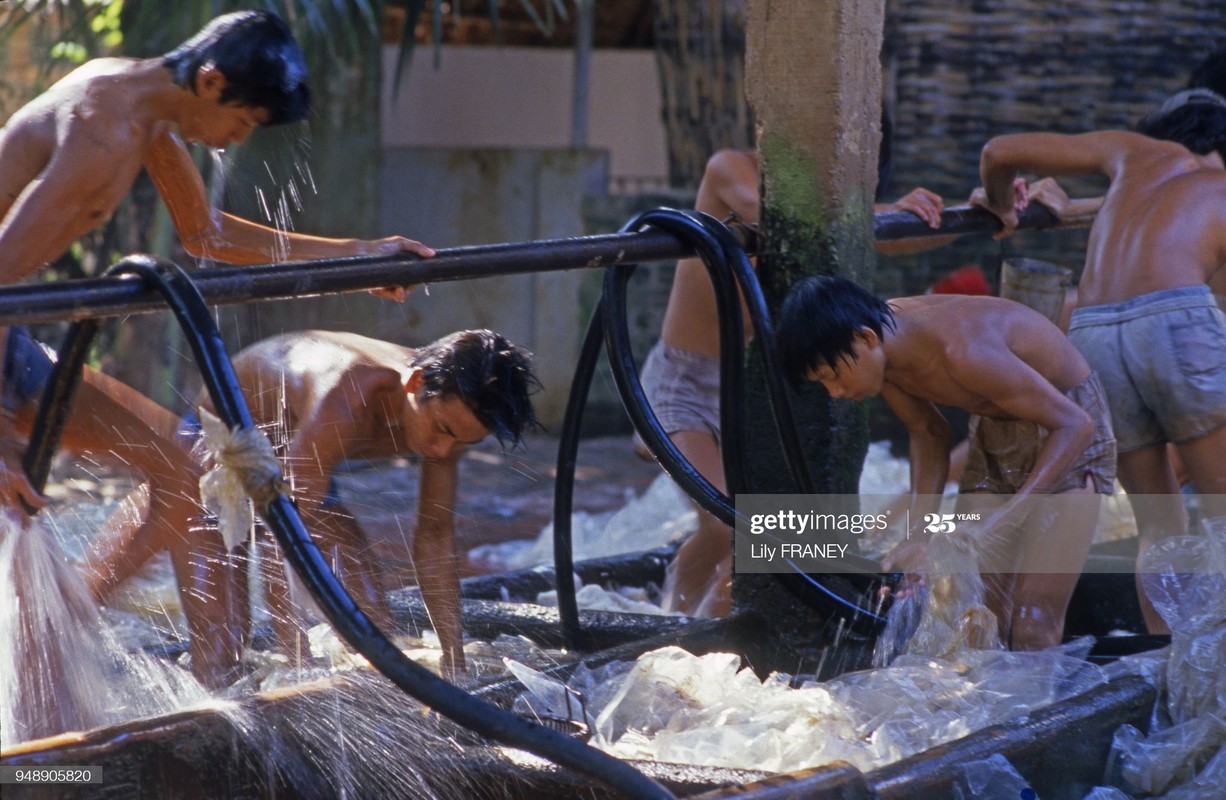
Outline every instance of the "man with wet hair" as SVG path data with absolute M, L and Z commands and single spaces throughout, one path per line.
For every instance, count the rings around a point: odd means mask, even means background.
M 310 93 L 305 62 L 289 28 L 275 15 L 257 12 L 238 12 L 217 18 L 188 40 L 162 57 L 161 65 L 171 70 L 174 84 L 197 94 L 196 79 L 201 70 L 215 69 L 227 78 L 218 100 L 223 104 L 233 104 L 265 110 L 267 117 L 263 124 L 278 125 L 302 120 L 309 110 Z
M 20 282 L 63 254 L 75 240 L 111 216 L 144 168 L 163 199 L 186 250 L 194 256 L 238 264 L 403 252 L 432 256 L 432 249 L 400 236 L 370 241 L 319 237 L 268 227 L 213 209 L 185 141 L 218 148 L 243 142 L 256 126 L 297 121 L 308 112 L 309 92 L 303 58 L 283 20 L 267 12 L 245 11 L 219 17 L 189 41 L 160 59 L 100 58 L 85 63 L 17 111 L 0 130 L 0 286 Z M 170 526 L 158 536 L 188 536 L 188 521 L 196 512 L 197 467 L 172 441 L 177 418 L 135 391 L 94 370 L 88 370 L 62 439 L 66 448 L 114 454 L 147 478 L 156 522 Z M 48 354 L 22 328 L 0 329 L 3 374 L 0 378 L 0 507 L 20 510 L 45 505 L 20 466 L 21 438 L 29 431 L 51 364 Z M 213 560 L 204 557 L 198 564 L 176 563 L 185 607 L 227 602 Z M 205 645 L 209 635 L 192 636 L 195 673 L 207 683 L 213 682 Z M 403 287 L 384 292 L 401 300 Z M 220 538 L 213 545 L 220 556 Z
M 1021 171 L 1053 175 L 1103 174 L 1111 181 L 1091 230 L 1068 336 L 1102 378 L 1107 391 L 1119 449 L 1118 478 L 1133 502 L 1142 552 L 1165 537 L 1184 533 L 1186 521 L 1167 445 L 1173 443 L 1208 517 L 1226 515 L 1221 499 L 1226 489 L 1226 320 L 1208 285 L 1226 275 L 1226 99 L 1203 87 L 1180 91 L 1136 126 L 1136 132 L 1102 131 L 1073 135 L 1037 133 L 1000 136 L 986 143 L 981 156 L 981 173 L 986 193 L 981 204 L 1003 221 L 1002 237 L 1015 230 L 1012 179 Z M 1165 632 L 1166 624 L 1139 590 L 1142 608 L 1150 632 Z
M 386 596 L 388 581 L 367 537 L 333 487 L 333 473 L 342 462 L 412 456 L 421 462 L 420 485 L 412 553 L 417 582 L 443 649 L 441 668 L 448 676 L 464 669 L 457 556 L 454 549 L 454 518 L 459 462 L 466 448 L 493 434 L 504 446 L 514 446 L 537 425 L 529 395 L 539 386 L 527 352 L 489 330 L 460 331 L 416 349 L 349 333 L 314 330 L 289 333 L 259 341 L 235 355 L 233 367 L 256 424 L 265 430 L 277 445 L 295 502 L 313 539 L 349 591 L 380 628 L 390 632 L 393 623 Z M 156 552 L 167 549 L 185 559 L 194 544 L 176 536 L 157 535 L 165 526 L 130 532 L 107 541 L 89 568 L 94 594 L 106 598 Z M 278 645 L 288 651 L 307 638 L 290 605 L 281 557 L 269 554 L 261 558 Z M 187 612 L 202 615 L 192 630 L 243 628 L 226 641 L 244 641 L 250 610 L 216 603 Z M 194 441 L 200 432 L 199 416 L 190 413 L 180 429 Z M 241 651 L 217 655 L 231 668 L 237 666 Z M 211 413 L 211 402 L 202 396 L 200 404 Z
M 935 512 L 949 473 L 950 431 L 936 404 L 960 408 L 978 417 L 970 433 L 970 453 L 959 491 L 970 496 L 959 504 L 959 513 L 980 515 L 973 529 L 988 592 L 987 605 L 997 617 L 1002 640 L 1014 649 L 1037 650 L 1061 643 L 1065 612 L 1093 537 L 1098 511 L 1097 494 L 1110 494 L 1114 485 L 1115 448 L 1102 388 L 1091 368 L 1054 323 L 1028 306 L 995 297 L 934 294 L 883 301 L 845 277 L 821 276 L 802 279 L 788 292 L 781 311 L 776 342 L 783 373 L 794 385 L 806 380 L 820 382 L 833 398 L 857 401 L 880 394 L 910 434 L 912 526 L 922 527 L 923 514 Z M 917 573 L 924 568 L 926 540 L 918 529 L 883 559 L 883 570 Z M 1084 496 L 1086 500 L 1035 507 L 1036 495 Z

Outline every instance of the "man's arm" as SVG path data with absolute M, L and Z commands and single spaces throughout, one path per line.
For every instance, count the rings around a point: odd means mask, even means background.
M 1029 203 L 1037 203 L 1045 207 L 1059 220 L 1064 223 L 1089 226 L 1093 221 L 1103 203 L 1104 197 L 1095 197 L 1071 199 L 1060 185 L 1051 177 L 1040 179 L 1027 187 L 1027 198 Z
M 938 511 L 949 471 L 951 434 L 949 424 L 932 403 L 904 392 L 887 383 L 882 389 L 882 397 L 907 429 L 909 440 L 911 499 L 908 510 L 911 525 L 906 540 L 885 555 L 882 562 L 884 570 L 914 573 L 924 568 L 926 541 L 920 534 L 925 515 Z
M 747 224 L 756 224 L 759 219 L 760 208 L 759 183 L 760 178 L 756 153 L 750 150 L 723 149 L 716 152 L 708 160 L 696 199 L 695 208 L 722 220 L 733 213 Z
M 933 229 L 939 229 L 944 208 L 942 198 L 936 193 L 922 187 L 918 187 L 892 203 L 876 203 L 873 208 L 875 213 L 885 213 L 897 211 L 907 211 L 917 216 Z M 879 241 L 874 244 L 877 251 L 886 255 L 903 255 L 923 252 L 943 246 L 956 239 L 956 235 L 932 236 L 912 239 Z
M 433 626 L 439 638 L 443 651 L 441 669 L 444 676 L 450 678 L 465 670 L 461 616 L 459 569 L 454 540 L 454 515 L 458 478 L 458 464 L 463 451 L 443 459 L 425 459 L 422 466 L 416 531 L 413 538 L 412 553 L 419 587 Z
M 1048 434 L 1036 457 L 1034 468 L 1019 489 L 1017 497 L 1050 491 L 1089 445 L 1093 435 L 1094 422 L 1086 412 L 1026 363 L 1011 354 L 1007 357 L 972 358 L 954 366 L 950 373 L 953 380 L 987 398 L 1009 417 L 1032 422 L 1046 430 Z
M 222 212 L 210 206 L 202 179 L 185 145 L 171 132 L 167 131 L 158 136 L 145 153 L 145 167 L 167 206 L 185 249 L 194 256 L 235 264 L 249 264 L 364 255 L 379 255 L 408 252 L 427 257 L 435 254 L 432 249 L 415 241 L 400 237 L 369 240 L 328 238 L 278 230 Z
M 1013 134 L 995 137 L 986 144 L 981 152 L 980 171 L 981 183 L 985 191 L 982 198 L 972 197 L 973 204 L 982 206 L 1002 220 L 1004 227 L 994 236 L 1001 239 L 1011 234 L 1018 224 L 1014 180 L 1021 171 L 1050 176 L 1101 174 L 1114 178 L 1126 156 L 1144 142 L 1151 141 L 1141 135 L 1125 131 L 1100 131 L 1073 135 L 1042 133 Z

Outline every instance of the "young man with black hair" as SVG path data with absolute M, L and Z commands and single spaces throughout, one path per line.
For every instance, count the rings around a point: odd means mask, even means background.
M 0 286 L 18 283 L 61 255 L 77 239 L 110 217 L 144 168 L 166 204 L 186 251 L 198 257 L 238 264 L 403 252 L 432 256 L 432 249 L 400 236 L 370 241 L 319 237 L 271 228 L 213 209 L 185 141 L 218 148 L 243 142 L 256 126 L 294 122 L 306 116 L 310 98 L 304 59 L 284 21 L 267 12 L 246 11 L 220 16 L 185 43 L 159 59 L 101 58 L 85 63 L 17 111 L 0 130 Z M 148 479 L 153 522 L 170 526 L 157 536 L 187 536 L 188 520 L 197 514 L 197 467 L 173 441 L 176 417 L 128 387 L 96 371 L 88 370 L 63 436 L 63 446 L 76 451 L 112 452 Z M 32 488 L 20 464 L 23 435 L 27 435 L 52 364 L 47 354 L 22 328 L 0 328 L 4 368 L 0 383 L 0 506 L 20 516 L 23 507 L 40 508 L 46 500 Z M 204 556 L 197 564 L 176 563 L 185 608 L 227 602 L 214 558 Z M 192 636 L 195 672 L 206 684 L 216 682 L 205 645 L 218 631 Z M 203 532 L 199 537 L 214 538 L 214 555 L 221 555 L 220 539 Z M 384 291 L 389 297 L 403 298 L 403 287 Z M 222 642 L 217 647 L 231 650 L 234 642 Z
M 1118 478 L 1133 502 L 1142 552 L 1162 538 L 1183 533 L 1186 524 L 1167 444 L 1173 443 L 1197 493 L 1203 497 L 1206 518 L 1226 514 L 1220 505 L 1226 486 L 1226 320 L 1208 285 L 1223 276 L 1226 254 L 1226 99 L 1207 89 L 1197 88 L 1177 93 L 1132 131 L 1102 131 L 1073 135 L 1034 133 L 996 137 L 986 144 L 981 155 L 981 174 L 986 193 L 980 204 L 1003 220 L 1002 237 L 1014 231 L 1013 180 L 1020 171 L 1056 176 L 1087 174 L 1105 175 L 1111 181 L 1092 226 L 1068 336 L 1100 376 L 1106 388 L 1119 447 Z M 1140 591 L 1141 605 L 1151 632 L 1164 632 L 1167 626 Z
M 234 356 L 235 373 L 255 422 L 276 440 L 295 502 L 309 532 L 347 589 L 381 629 L 392 630 L 384 572 L 371 550 L 367 537 L 331 485 L 334 471 L 344 461 L 382 459 L 407 455 L 421 460 L 421 474 L 412 554 L 419 587 L 443 649 L 441 667 L 448 676 L 464 669 L 457 556 L 454 550 L 454 517 L 459 461 L 466 447 L 492 435 L 505 445 L 516 445 L 536 424 L 529 395 L 539 386 L 530 365 L 530 355 L 498 334 L 485 330 L 461 331 L 415 349 L 346 332 L 298 331 L 259 341 Z M 181 537 L 157 536 L 167 526 L 150 526 L 104 543 L 89 569 L 94 595 L 104 599 L 156 552 L 166 549 L 182 560 L 195 545 Z M 280 647 L 289 650 L 305 639 L 300 621 L 293 618 L 280 557 L 262 558 L 273 621 Z M 198 615 L 193 629 L 243 629 L 244 634 L 227 638 L 241 643 L 249 620 L 248 609 L 214 603 L 186 612 Z M 199 416 L 187 416 L 180 430 L 195 440 L 200 430 Z M 232 669 L 242 654 L 236 650 L 216 657 Z M 211 411 L 211 403 L 202 397 L 204 411 Z
M 935 405 L 958 407 L 978 417 L 970 433 L 970 454 L 960 485 L 982 517 L 974 525 L 988 595 L 986 604 L 997 616 L 1002 640 L 1014 649 L 1033 650 L 1060 644 L 1065 612 L 1092 539 L 1098 512 L 1097 494 L 1109 494 L 1113 487 L 1116 450 L 1100 381 L 1058 327 L 1040 313 L 1022 304 L 990 296 L 927 295 L 883 301 L 844 277 L 822 276 L 801 279 L 787 294 L 779 317 L 777 345 L 784 374 L 792 382 L 819 381 L 834 398 L 856 401 L 880 394 L 906 427 L 910 438 L 912 524 L 935 510 L 949 473 L 950 427 Z M 883 558 L 883 570 L 915 573 L 924 568 L 926 540 L 916 532 Z M 1085 500 L 1035 508 L 1034 497 L 1053 494 L 1085 496 Z

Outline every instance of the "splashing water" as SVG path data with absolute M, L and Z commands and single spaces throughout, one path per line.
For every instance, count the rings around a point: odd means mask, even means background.
M 40 517 L 24 522 L 12 511 L 0 512 L 0 746 L 7 747 L 16 743 L 67 731 L 82 730 L 164 712 L 208 699 L 207 692 L 185 673 L 141 653 L 130 653 L 120 644 L 94 602 L 78 569 L 65 557 L 56 535 Z
M 888 665 L 900 653 L 948 658 L 965 649 L 994 650 L 1002 649 L 996 616 L 984 605 L 985 590 L 974 545 L 969 539 L 957 535 L 935 534 L 928 544 L 925 585 L 894 604 L 887 615 L 887 623 L 874 649 L 873 664 L 879 667 Z
M 276 787 L 285 787 L 285 796 L 309 798 L 409 797 L 422 800 L 504 797 L 501 786 L 488 786 L 464 746 L 478 744 L 472 735 L 423 707 L 373 671 L 355 670 L 341 677 L 279 692 L 280 702 L 243 701 L 221 710 L 243 741 L 242 755 L 257 772 L 264 774 L 272 795 L 281 796 Z
M 278 179 L 271 164 L 267 161 L 262 165 L 274 189 L 270 191 L 274 196 L 257 184 L 254 190 L 256 202 L 266 223 L 278 232 L 269 261 L 273 262 L 290 260 L 291 256 L 288 235 L 294 228 L 292 211 L 301 211 L 303 207 L 300 183 L 314 191 L 315 186 L 309 167 L 301 156 L 293 155 L 291 165 L 292 176 L 282 181 Z M 209 200 L 213 208 L 222 208 L 230 160 L 226 158 L 224 149 L 210 149 L 214 178 L 210 183 Z M 300 150 L 305 147 L 300 143 L 294 150 Z

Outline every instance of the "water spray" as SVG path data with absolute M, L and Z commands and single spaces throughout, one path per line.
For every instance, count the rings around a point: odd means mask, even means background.
M 633 767 L 584 743 L 478 699 L 408 658 L 380 631 L 346 591 L 307 532 L 292 500 L 274 486 L 268 491 L 251 491 L 256 510 L 275 535 L 286 557 L 312 593 L 341 637 L 386 677 L 416 700 L 483 736 L 532 753 L 598 779 L 627 796 L 637 798 L 674 798 L 671 792 Z M 208 308 L 192 280 L 175 264 L 147 256 L 132 256 L 119 262 L 108 271 L 108 275 L 134 277 L 161 294 L 182 326 L 218 416 L 232 430 L 255 427 L 223 343 Z M 56 401 L 42 403 L 26 461 L 41 487 L 71 407 L 69 401 L 79 382 L 84 359 L 99 325 L 91 319 L 72 326 L 46 396 Z

